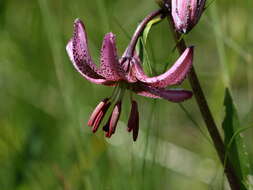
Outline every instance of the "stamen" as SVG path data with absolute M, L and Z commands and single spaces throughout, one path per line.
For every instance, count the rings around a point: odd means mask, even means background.
M 134 131 L 133 132 L 133 140 L 136 141 L 138 136 L 139 126 L 139 118 L 138 105 L 136 101 L 134 100 L 131 101 L 132 105 L 130 114 L 128 122 L 128 130 L 127 128 L 128 132 Z
M 99 112 L 99 113 L 96 118 L 93 126 L 92 131 L 94 134 L 96 132 L 102 120 L 103 114 L 104 116 L 103 112 Z
M 94 123 L 97 117 L 101 110 L 109 100 L 109 98 L 106 98 L 100 102 L 96 107 L 92 113 L 88 122 L 88 126 L 91 126 L 89 127 L 93 126 Z
M 105 98 L 107 99 L 102 100 L 97 106 L 94 110 L 90 117 L 89 121 L 88 122 L 88 126 L 93 126 L 92 131 L 95 133 L 97 130 L 102 120 L 111 104 L 111 101 L 110 103 L 109 98 Z
M 107 131 L 106 136 L 106 137 L 110 138 L 113 133 L 114 135 L 116 128 L 121 112 L 121 107 L 122 103 L 123 102 L 119 101 L 115 104 L 115 106 L 109 119 L 107 123 L 103 128 L 103 129 Z M 108 129 L 109 127 L 109 131 Z
M 108 102 L 101 110 L 97 116 L 96 118 L 92 129 L 92 130 L 94 134 L 97 130 L 107 111 L 111 104 L 111 102 Z

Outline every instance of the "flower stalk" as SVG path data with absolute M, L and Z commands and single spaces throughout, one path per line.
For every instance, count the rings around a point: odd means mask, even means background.
M 135 31 L 135 32 L 132 37 L 127 50 L 125 56 L 126 58 L 133 57 L 134 52 L 138 39 L 142 34 L 143 31 L 148 23 L 153 19 L 158 16 L 162 14 L 163 10 L 161 9 L 157 10 L 152 12 L 143 19 L 141 23 L 140 23 Z
M 232 190 L 237 190 L 241 189 L 241 183 L 235 172 L 235 171 L 230 161 L 228 159 L 225 163 L 225 159 L 226 149 L 220 134 L 209 107 L 205 96 L 202 89 L 197 75 L 193 66 L 192 67 L 188 76 L 190 84 L 192 88 L 194 96 L 198 105 L 200 111 L 206 125 L 208 131 L 211 137 L 214 144 L 214 146 L 218 154 L 219 158 L 223 165 L 225 174 L 226 174 L 229 183 Z M 173 19 L 169 13 L 167 17 L 169 22 L 171 31 L 172 31 L 174 38 L 176 42 L 176 46 L 179 53 L 181 54 L 184 52 L 187 47 L 185 42 L 180 33 L 175 30 L 173 23 Z

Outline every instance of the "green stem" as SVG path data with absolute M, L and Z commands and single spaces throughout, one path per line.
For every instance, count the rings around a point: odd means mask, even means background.
M 241 183 L 235 172 L 231 163 L 229 159 L 227 161 L 225 165 L 225 158 L 226 150 L 222 139 L 217 126 L 212 115 L 206 99 L 202 89 L 197 75 L 193 66 L 188 76 L 189 80 L 191 86 L 197 103 L 200 111 L 205 122 L 208 131 L 211 137 L 220 160 L 224 166 L 224 170 L 231 188 L 233 190 L 240 190 L 241 184 Z M 173 22 L 171 17 L 172 16 L 168 15 L 168 19 L 170 24 L 170 27 L 177 45 L 176 45 L 179 53 L 182 54 L 185 50 L 187 48 L 186 44 L 184 40 L 178 32 L 176 32 L 173 26 Z

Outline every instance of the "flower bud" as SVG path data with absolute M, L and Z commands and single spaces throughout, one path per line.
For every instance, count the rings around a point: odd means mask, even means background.
M 204 10 L 206 0 L 171 0 L 171 12 L 175 28 L 178 32 L 185 33 L 189 32 L 197 23 L 199 20 Z

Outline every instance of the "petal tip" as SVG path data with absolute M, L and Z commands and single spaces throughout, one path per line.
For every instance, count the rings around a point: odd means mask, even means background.
M 76 18 L 74 21 L 75 24 L 83 23 L 82 22 L 80 18 Z
M 179 95 L 178 98 L 179 99 L 174 99 L 174 102 L 181 102 L 192 98 L 193 94 L 193 92 L 191 91 L 186 90 L 182 90 L 181 98 Z
M 173 102 L 177 103 L 185 101 L 192 98 L 193 94 L 193 92 L 188 90 L 175 89 L 173 90 L 167 90 L 170 91 L 173 93 L 173 91 L 178 94 L 173 97 L 171 97 L 170 101 Z
M 115 34 L 111 33 L 113 32 L 108 32 L 110 33 L 105 34 L 104 40 L 111 43 L 114 44 L 115 42 Z M 107 41 L 107 40 L 108 40 L 109 41 Z
M 84 31 L 85 31 L 85 27 L 83 21 L 81 19 L 77 18 L 76 18 L 74 22 L 74 30 L 79 31 L 79 30 Z

